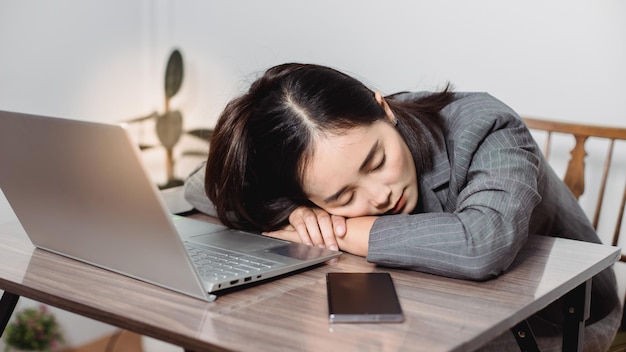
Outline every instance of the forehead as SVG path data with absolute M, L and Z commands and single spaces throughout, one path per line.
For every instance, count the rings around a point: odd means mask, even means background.
M 315 136 L 311 156 L 303 171 L 303 189 L 310 199 L 314 201 L 323 199 L 331 193 L 352 182 L 359 176 L 359 170 L 363 162 L 374 145 L 379 141 L 381 132 L 385 124 L 380 120 L 371 125 L 355 127 L 341 132 Z

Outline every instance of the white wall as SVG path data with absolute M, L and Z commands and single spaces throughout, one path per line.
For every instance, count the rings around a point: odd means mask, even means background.
M 172 102 L 172 108 L 182 110 L 187 127 L 212 126 L 225 103 L 247 85 L 257 74 L 270 66 L 287 61 L 313 62 L 332 66 L 352 74 L 385 93 L 407 90 L 436 89 L 451 81 L 461 91 L 486 91 L 506 102 L 520 113 L 576 121 L 626 126 L 623 110 L 626 76 L 626 2 L 619 0 L 500 1 L 496 0 L 393 1 L 345 0 L 324 0 L 305 2 L 282 0 L 208 1 L 194 0 L 35 1 L 0 0 L 0 109 L 100 121 L 118 121 L 163 110 L 163 73 L 168 54 L 175 46 L 182 51 L 185 64 L 185 80 L 179 93 Z M 157 152 L 147 161 L 157 182 L 163 178 L 161 155 Z M 0 194 L 0 223 L 15 218 Z M 175 171 L 183 177 L 192 164 L 184 164 Z M 624 167 L 626 156 L 619 153 L 615 157 L 619 167 Z M 81 333 L 86 338 L 103 332 L 94 327 L 93 335 Z M 70 317 L 69 324 L 79 325 L 75 317 Z

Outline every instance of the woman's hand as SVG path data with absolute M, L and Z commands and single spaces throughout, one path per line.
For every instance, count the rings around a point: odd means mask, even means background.
M 299 207 L 289 216 L 290 224 L 280 230 L 264 233 L 265 235 L 286 240 L 319 246 L 334 250 L 340 249 L 347 252 L 366 257 L 368 252 L 369 233 L 377 216 L 366 216 L 348 219 L 338 216 L 332 215 L 318 208 L 303 207 Z
M 290 224 L 281 230 L 269 232 L 264 234 L 269 236 L 303 243 L 309 245 L 313 245 L 322 247 L 333 250 L 338 250 L 337 238 L 342 238 L 346 233 L 346 220 L 344 217 L 332 215 L 321 209 L 316 207 L 301 206 L 292 212 L 289 217 Z

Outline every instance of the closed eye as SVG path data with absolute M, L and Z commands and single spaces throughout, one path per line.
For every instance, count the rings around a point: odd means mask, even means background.
M 379 164 L 374 167 L 374 168 L 369 171 L 372 172 L 382 169 L 385 164 L 386 160 L 386 154 L 383 154 L 383 156 Z
M 351 204 L 354 198 L 354 192 L 352 192 L 349 199 L 345 202 L 342 205 L 341 203 L 341 207 L 343 207 L 347 206 Z

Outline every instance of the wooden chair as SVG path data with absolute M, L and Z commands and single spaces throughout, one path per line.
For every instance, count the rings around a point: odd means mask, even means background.
M 626 141 L 626 128 L 616 127 L 609 127 L 572 123 L 527 117 L 522 118 L 530 130 L 543 130 L 547 135 L 543 149 L 544 155 L 549 161 L 552 138 L 553 134 L 569 134 L 574 136 L 576 146 L 570 151 L 571 156 L 563 180 L 578 200 L 585 190 L 585 158 L 587 154 L 585 147 L 587 140 L 591 138 L 609 139 L 609 145 L 606 154 L 594 213 L 592 219 L 593 228 L 597 229 L 600 219 L 604 198 L 607 192 L 606 185 L 612 164 L 616 141 Z M 624 209 L 626 201 L 626 178 L 624 178 L 624 187 L 620 207 L 612 235 L 612 245 L 618 245 L 621 226 L 624 215 Z M 620 260 L 626 263 L 626 255 L 623 254 Z
M 586 124 L 581 124 L 529 117 L 523 117 L 524 121 L 533 134 L 544 134 L 545 140 L 543 151 L 546 158 L 550 161 L 551 148 L 553 141 L 552 137 L 558 135 L 572 135 L 575 143 L 570 153 L 571 154 L 563 180 L 578 200 L 585 191 L 586 180 L 585 172 L 596 172 L 585 168 L 585 159 L 587 155 L 586 142 L 592 139 L 599 139 L 608 140 L 608 149 L 605 154 L 604 165 L 600 178 L 599 190 L 596 197 L 595 208 L 591 217 L 593 227 L 597 230 L 600 222 L 603 206 L 605 202 L 605 195 L 609 193 L 618 199 L 621 190 L 621 203 L 610 203 L 620 207 L 615 219 L 608 219 L 609 223 L 614 221 L 614 226 L 611 234 L 600 234 L 600 238 L 611 238 L 611 244 L 626 248 L 626 244 L 620 244 L 620 234 L 626 200 L 626 173 L 617 174 L 618 181 L 624 185 L 622 190 L 606 188 L 607 182 L 612 165 L 614 150 L 623 152 L 626 148 L 626 127 L 609 127 Z M 621 327 L 610 351 L 626 351 L 626 316 L 623 317 Z M 626 159 L 618 156 L 617 160 L 626 165 Z M 626 262 L 625 250 L 621 257 L 620 262 Z M 604 225 L 607 219 L 602 219 Z

